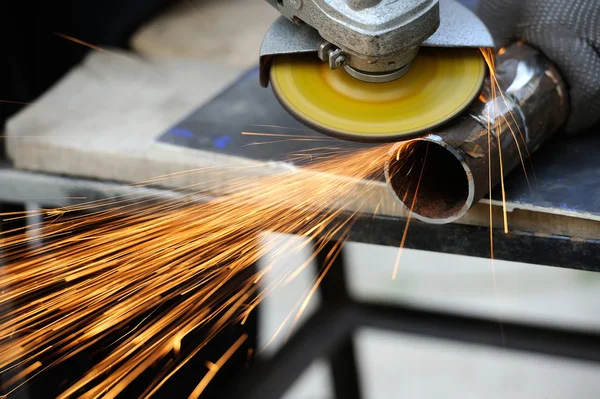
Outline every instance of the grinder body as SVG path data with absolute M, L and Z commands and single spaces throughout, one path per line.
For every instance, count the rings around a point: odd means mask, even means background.
M 264 39 L 260 53 L 260 81 L 263 88 L 271 83 L 278 99 L 291 114 L 315 130 L 344 139 L 362 141 L 395 141 L 413 138 L 451 119 L 467 107 L 478 96 L 485 73 L 485 66 L 477 49 L 493 47 L 493 40 L 485 26 L 471 11 L 455 0 L 266 0 L 283 15 L 271 26 Z
M 392 2 L 385 0 L 293 0 L 268 1 L 279 10 L 284 17 L 293 23 L 305 23 L 317 31 L 325 45 L 319 49 L 319 57 L 324 61 L 329 62 L 332 69 L 344 66 L 360 71 L 373 73 L 388 72 L 398 70 L 409 64 L 416 54 L 420 45 L 438 29 L 440 23 L 439 6 L 438 0 L 407 0 Z

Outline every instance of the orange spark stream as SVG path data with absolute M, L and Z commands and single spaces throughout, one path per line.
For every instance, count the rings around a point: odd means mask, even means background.
M 492 136 L 495 131 L 500 132 L 501 123 L 503 122 L 507 125 L 516 145 L 521 160 L 521 164 L 528 184 L 529 186 L 529 180 L 526 169 L 524 160 L 517 137 L 508 120 L 502 116 L 501 120 L 490 113 L 488 108 L 487 122 L 488 138 L 488 157 L 491 161 Z M 494 55 L 491 49 L 481 49 L 482 53 L 490 71 L 490 92 L 494 106 L 495 113 L 503 114 L 499 110 L 497 103 L 498 99 L 498 93 L 500 93 L 500 98 L 507 104 L 505 97 L 496 76 L 495 69 Z M 492 283 L 498 315 L 500 315 L 497 298 L 497 286 L 495 265 L 493 235 L 493 206 L 492 201 L 489 201 L 489 231 L 490 257 L 492 273 Z M 504 232 L 508 234 L 508 225 L 506 205 L 506 197 L 504 185 L 504 178 L 501 147 L 500 133 L 497 133 L 497 143 L 499 150 L 499 160 L 501 180 L 503 212 Z M 526 145 L 525 139 L 520 129 L 512 112 L 508 111 L 517 128 L 528 155 L 530 155 Z M 488 162 L 488 170 L 489 192 L 492 193 L 492 161 Z M 500 330 L 501 342 L 505 344 L 505 336 L 503 323 L 499 316 L 498 322 Z M 504 49 L 500 49 L 499 55 L 504 54 Z M 494 122 L 492 127 L 492 117 Z
M 410 209 L 407 218 L 403 234 L 396 259 L 392 275 L 392 279 L 395 280 L 397 277 L 398 270 L 402 256 L 413 212 L 415 207 L 422 178 L 424 172 L 426 167 L 428 151 L 429 151 L 429 142 L 427 145 L 418 181 L 417 182 L 415 192 L 412 200 Z M 397 153 L 397 160 L 404 149 L 409 149 L 406 153 L 411 153 L 410 149 L 410 145 L 406 145 L 399 149 Z M 408 194 L 408 188 L 407 191 Z
M 380 204 L 372 187 L 380 176 L 388 148 L 384 146 L 360 151 L 344 151 L 323 146 L 319 164 L 260 178 L 250 178 L 242 173 L 248 166 L 239 166 L 240 177 L 227 185 L 227 192 L 219 193 L 224 183 L 213 177 L 214 190 L 199 190 L 193 186 L 183 187 L 197 196 L 223 195 L 201 203 L 190 194 L 182 193 L 178 201 L 157 200 L 147 197 L 94 202 L 68 208 L 44 211 L 47 222 L 28 231 L 46 240 L 48 244 L 38 247 L 27 246 L 29 239 L 26 232 L 2 239 L 1 248 L 7 261 L 0 282 L 0 371 L 7 374 L 8 393 L 15 392 L 28 380 L 49 367 L 66 361 L 100 343 L 109 349 L 91 370 L 69 384 L 60 397 L 116 397 L 154 364 L 165 364 L 161 372 L 144 394 L 148 398 L 228 324 L 244 321 L 266 295 L 299 274 L 297 269 L 285 271 L 275 283 L 263 288 L 258 283 L 265 271 L 255 274 L 252 266 L 271 249 L 259 240 L 261 232 L 275 231 L 300 235 L 318 251 L 328 239 L 346 237 L 353 219 L 372 204 Z M 182 340 L 200 328 L 209 330 L 202 342 L 191 351 L 181 354 Z M 218 362 L 210 368 L 205 381 L 210 380 L 220 367 Z M 180 176 L 206 172 L 206 168 L 174 174 Z M 171 175 L 149 180 L 140 185 L 156 183 Z M 297 159 L 313 158 L 311 154 L 297 153 Z M 202 381 L 193 396 L 206 387 Z M 232 355 L 231 349 L 223 356 L 223 362 Z M 300 307 L 299 314 L 305 307 L 310 295 Z M 232 348 L 239 347 L 243 342 L 237 341 Z M 279 252 L 295 249 L 282 247 Z M 327 261 L 332 265 L 334 253 Z M 319 275 L 311 293 L 321 279 Z
M 481 51 L 489 69 L 491 101 L 493 110 L 488 110 L 488 138 L 493 134 L 496 138 L 499 154 L 499 163 L 501 179 L 501 186 L 503 213 L 504 233 L 508 234 L 508 219 L 506 205 L 506 197 L 504 177 L 504 167 L 503 163 L 501 139 L 500 135 L 502 131 L 502 123 L 506 126 L 512 137 L 515 142 L 527 184 L 531 187 L 525 164 L 525 160 L 521 148 L 522 143 L 531 162 L 530 154 L 526 144 L 526 140 L 523 133 L 520 129 L 514 114 L 509 108 L 508 113 L 514 125 L 513 126 L 500 109 L 499 103 L 500 99 L 506 107 L 510 106 L 498 81 L 495 70 L 495 57 L 492 50 L 482 48 Z M 490 149 L 491 141 L 488 140 L 488 155 L 491 155 Z M 498 54 L 504 53 L 502 48 Z M 493 118 L 493 125 L 491 121 Z M 521 144 L 519 141 L 520 136 Z
M 248 166 L 239 166 L 240 177 L 228 187 L 227 194 L 199 203 L 189 193 L 182 193 L 177 201 L 146 197 L 94 202 L 57 210 L 42 211 L 47 222 L 3 239 L 0 247 L 6 261 L 0 280 L 0 370 L 11 383 L 6 392 L 13 393 L 36 374 L 99 345 L 109 348 L 88 372 L 69 384 L 60 397 L 115 398 L 154 364 L 165 364 L 160 375 L 146 391 L 145 397 L 152 395 L 177 370 L 224 328 L 233 323 L 242 322 L 267 294 L 297 274 L 296 270 L 286 271 L 279 280 L 267 287 L 259 287 L 260 274 L 251 267 L 272 248 L 259 241 L 261 232 L 270 231 L 298 234 L 318 250 L 328 239 L 345 237 L 352 220 L 370 204 L 378 201 L 371 189 L 380 176 L 388 148 L 381 146 L 360 151 L 346 152 L 302 169 L 292 170 L 261 178 L 250 178 L 243 175 Z M 182 339 L 201 328 L 209 331 L 193 352 L 180 353 Z M 47 241 L 43 246 L 28 246 L 28 232 Z M 193 195 L 209 195 L 211 190 L 196 190 Z M 205 388 L 202 382 L 192 396 Z M 203 173 L 201 169 L 188 173 Z M 211 368 L 209 376 L 218 370 Z M 223 183 L 215 181 L 215 188 Z
M 97 51 L 109 54 L 117 55 L 117 53 L 112 52 L 100 47 L 84 41 L 82 40 L 63 33 L 55 32 L 55 35 L 70 41 L 84 46 Z

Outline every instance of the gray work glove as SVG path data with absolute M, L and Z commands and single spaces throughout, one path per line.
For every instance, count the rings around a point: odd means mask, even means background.
M 600 0 L 480 0 L 476 11 L 489 29 L 499 47 L 515 40 L 522 40 L 542 51 L 557 67 L 569 86 L 571 105 L 571 111 L 566 128 L 567 133 L 577 133 L 597 126 L 600 119 Z

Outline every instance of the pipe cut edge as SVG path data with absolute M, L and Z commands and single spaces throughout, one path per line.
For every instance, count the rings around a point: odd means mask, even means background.
M 522 43 L 516 43 L 507 47 L 495 58 L 496 76 L 500 92 L 494 98 L 490 78 L 485 81 L 480 97 L 460 116 L 427 136 L 407 142 L 396 143 L 390 150 L 384 166 L 384 173 L 388 187 L 400 203 L 418 219 L 426 223 L 437 224 L 451 223 L 465 215 L 473 205 L 483 198 L 505 176 L 518 166 L 524 167 L 527 158 L 564 125 L 568 116 L 569 104 L 566 85 L 555 66 L 537 50 Z
M 439 136 L 431 135 L 426 137 L 413 140 L 407 143 L 396 143 L 390 150 L 388 154 L 388 160 L 384 165 L 384 174 L 387 182 L 387 186 L 398 199 L 401 194 L 400 202 L 408 210 L 412 210 L 413 214 L 420 220 L 432 224 L 441 224 L 450 223 L 465 215 L 474 203 L 475 197 L 475 186 L 472 173 L 469 167 L 460 151 L 444 142 Z M 402 151 L 404 147 L 410 147 L 411 156 L 397 158 L 398 151 Z M 427 163 L 423 170 L 423 162 Z M 427 151 L 427 158 L 423 155 Z

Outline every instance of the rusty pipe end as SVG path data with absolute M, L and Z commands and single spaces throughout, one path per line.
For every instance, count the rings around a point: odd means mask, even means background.
M 433 134 L 409 142 L 398 143 L 392 147 L 384 166 L 388 186 L 405 208 L 413 210 L 413 215 L 424 222 L 437 224 L 450 223 L 460 218 L 494 186 L 509 173 L 524 162 L 524 156 L 532 153 L 563 125 L 568 115 L 568 103 L 566 85 L 555 66 L 537 50 L 524 44 L 516 43 L 506 47 L 504 52 L 496 56 L 496 81 L 486 79 L 481 96 L 460 116 Z M 499 97 L 493 87 L 504 93 Z
M 397 199 L 408 212 L 412 209 L 412 215 L 421 221 L 432 224 L 444 224 L 453 222 L 463 216 L 471 207 L 475 199 L 475 186 L 472 172 L 459 150 L 443 141 L 441 137 L 434 135 L 424 137 L 407 142 L 396 143 L 390 150 L 384 166 L 384 172 L 387 185 Z

